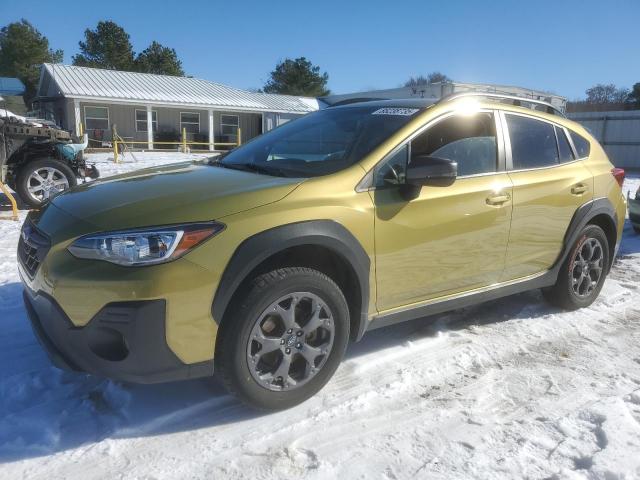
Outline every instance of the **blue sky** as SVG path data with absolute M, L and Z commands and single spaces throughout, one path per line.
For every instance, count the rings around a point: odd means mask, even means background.
M 175 1 L 111 0 L 107 2 L 34 0 L 18 1 L 0 0 L 0 26 L 24 17 L 49 38 L 52 47 L 64 49 L 65 61 L 69 64 L 86 27 L 94 28 L 100 19 L 114 20 L 129 32 L 135 51 L 142 51 L 153 39 L 176 49 L 188 74 L 242 88 L 256 88 L 262 85 L 277 62 L 287 57 L 305 56 L 330 74 L 329 86 L 334 93 L 400 86 L 409 76 L 440 70 L 457 81 L 508 84 L 552 91 L 573 99 L 583 96 L 585 89 L 596 83 L 612 83 L 629 88 L 640 79 L 640 54 L 637 31 L 640 14 L 640 1 L 501 1 L 332 1 Z

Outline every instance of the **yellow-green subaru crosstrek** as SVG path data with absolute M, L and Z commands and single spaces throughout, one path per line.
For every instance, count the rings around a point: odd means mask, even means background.
M 569 310 L 590 305 L 600 292 L 621 237 L 627 204 L 620 187 L 624 173 L 613 168 L 599 143 L 583 128 L 541 102 L 470 95 L 433 102 L 414 100 L 364 102 L 328 108 L 286 124 L 217 159 L 146 169 L 77 186 L 27 216 L 18 246 L 19 268 L 25 287 L 24 298 L 35 332 L 57 366 L 126 381 L 148 383 L 217 375 L 240 399 L 260 409 L 282 409 L 306 400 L 326 384 L 340 363 L 349 340 L 359 340 L 367 330 L 540 287 L 551 302 Z

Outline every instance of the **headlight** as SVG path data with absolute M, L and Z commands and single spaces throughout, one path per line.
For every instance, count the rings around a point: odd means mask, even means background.
M 189 224 L 93 234 L 81 237 L 68 247 L 68 251 L 77 258 L 97 260 L 101 260 L 124 266 L 134 266 L 155 264 L 167 262 L 178 258 L 207 239 L 222 231 L 225 225 L 215 222 Z

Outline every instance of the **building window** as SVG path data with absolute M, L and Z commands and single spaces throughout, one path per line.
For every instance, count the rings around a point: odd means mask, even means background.
M 226 115 L 222 114 L 221 117 L 221 134 L 229 140 L 233 142 L 237 141 L 238 130 L 239 126 L 239 119 L 238 115 Z
M 200 113 L 182 112 L 180 114 L 180 129 L 182 133 L 183 128 L 187 133 L 198 134 L 200 131 Z
M 135 114 L 136 132 L 148 132 L 147 125 L 147 111 L 143 110 L 135 109 Z M 152 131 L 157 133 L 157 111 L 152 111 Z
M 84 106 L 85 128 L 86 131 L 103 130 L 109 130 L 109 112 L 108 107 L 88 106 Z

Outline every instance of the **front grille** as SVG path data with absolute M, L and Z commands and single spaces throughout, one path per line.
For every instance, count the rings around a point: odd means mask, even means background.
M 24 225 L 21 232 L 18 248 L 18 257 L 22 266 L 30 277 L 33 278 L 39 267 L 49 251 L 50 245 L 49 239 L 35 228 L 31 222 L 27 221 Z

